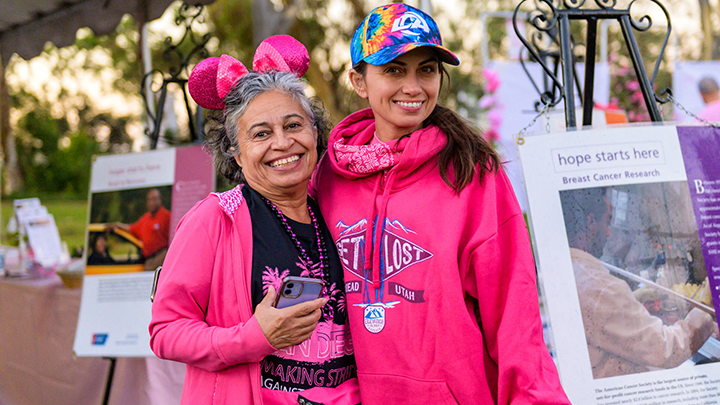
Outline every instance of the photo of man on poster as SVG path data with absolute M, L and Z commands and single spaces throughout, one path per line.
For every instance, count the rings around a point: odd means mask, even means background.
M 622 245 L 616 237 L 614 243 L 607 243 L 612 234 L 610 226 L 614 213 L 626 220 L 633 216 L 641 217 L 640 212 L 657 216 L 659 211 L 653 207 L 634 207 L 625 203 L 622 207 L 613 207 L 609 187 L 592 188 L 560 191 L 563 214 L 592 370 L 595 379 L 676 367 L 691 358 L 717 329 L 713 318 L 707 313 L 653 290 L 652 286 L 661 281 L 659 277 L 671 278 L 671 270 L 659 265 L 658 259 L 647 264 L 650 270 L 661 268 L 659 272 L 637 271 L 649 280 L 645 284 L 626 281 L 610 271 L 606 261 L 613 261 L 625 264 L 627 252 L 641 250 L 638 246 Z M 646 245 L 653 245 L 647 241 L 662 237 L 665 244 L 686 247 L 693 244 L 698 232 L 667 232 L 651 226 L 641 232 L 626 225 L 625 230 Z M 664 308 L 676 307 L 675 317 L 661 317 L 659 308 L 651 308 L 652 301 Z M 661 190 L 662 185 L 651 185 L 645 188 L 631 189 L 638 194 L 652 190 Z M 683 276 L 675 276 L 684 280 L 689 276 L 682 270 Z M 668 238 L 674 236 L 678 239 L 668 242 Z M 647 224 L 661 219 L 655 218 Z
M 153 271 L 162 264 L 166 254 L 169 243 L 170 215 L 170 211 L 163 206 L 160 190 L 156 188 L 152 188 L 147 192 L 146 199 L 146 203 L 147 211 L 135 222 L 131 224 L 120 223 L 116 222 L 111 226 L 122 229 L 130 233 L 141 241 L 143 245 L 144 271 Z

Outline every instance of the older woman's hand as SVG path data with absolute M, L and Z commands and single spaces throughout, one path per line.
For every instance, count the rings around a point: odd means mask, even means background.
M 271 304 L 275 301 L 276 291 L 271 285 L 265 297 L 257 306 L 254 314 L 261 328 L 269 343 L 277 349 L 296 345 L 308 339 L 312 334 L 321 316 L 321 307 L 327 303 L 327 298 L 321 298 L 281 309 L 274 308 Z

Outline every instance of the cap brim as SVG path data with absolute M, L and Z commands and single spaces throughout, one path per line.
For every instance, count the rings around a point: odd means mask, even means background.
M 453 53 L 443 46 L 428 42 L 420 42 L 416 43 L 408 43 L 398 44 L 386 47 L 363 59 L 366 62 L 373 65 L 382 65 L 390 62 L 399 56 L 419 47 L 430 47 L 435 49 L 442 62 L 455 66 L 459 65 L 459 60 Z

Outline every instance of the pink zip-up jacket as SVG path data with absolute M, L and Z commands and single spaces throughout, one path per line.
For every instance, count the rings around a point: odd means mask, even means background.
M 344 266 L 349 319 L 353 338 L 363 405 L 390 404 L 569 404 L 543 339 L 533 257 L 525 222 L 508 179 L 501 169 L 486 175 L 482 181 L 475 179 L 457 195 L 439 176 L 437 155 L 447 140 L 437 127 L 422 128 L 400 142 L 396 165 L 386 170 L 363 174 L 348 169 L 348 159 L 338 160 L 334 144 L 364 145 L 369 143 L 376 129 L 371 109 L 351 114 L 335 128 L 330 136 L 328 153 L 322 159 L 313 178 L 314 192 L 337 246 Z M 361 158 L 354 163 L 367 164 Z
M 252 231 L 250 213 L 243 201 L 240 186 L 219 195 L 212 194 L 194 206 L 181 220 L 163 265 L 152 309 L 152 318 L 150 326 L 151 348 L 158 357 L 188 364 L 183 390 L 182 404 L 194 405 L 211 404 L 261 404 L 261 373 L 259 362 L 266 356 L 276 351 L 268 342 L 252 312 L 250 285 L 252 272 Z

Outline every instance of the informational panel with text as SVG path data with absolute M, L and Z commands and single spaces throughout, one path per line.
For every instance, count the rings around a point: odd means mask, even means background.
M 185 147 L 119 155 L 97 156 L 93 162 L 91 178 L 86 249 L 86 266 L 80 311 L 73 351 L 79 356 L 141 357 L 154 355 L 150 350 L 148 326 L 151 316 L 150 296 L 154 274 L 146 264 L 164 257 L 164 247 L 171 240 L 180 219 L 192 206 L 213 191 L 215 175 L 210 156 L 199 146 Z
M 611 405 L 620 404 L 650 405 L 673 404 L 695 405 L 720 403 L 720 346 L 716 313 L 720 305 L 720 130 L 698 126 L 681 127 L 653 125 L 577 131 L 525 137 L 519 148 L 529 206 L 529 219 L 562 383 L 573 404 Z

